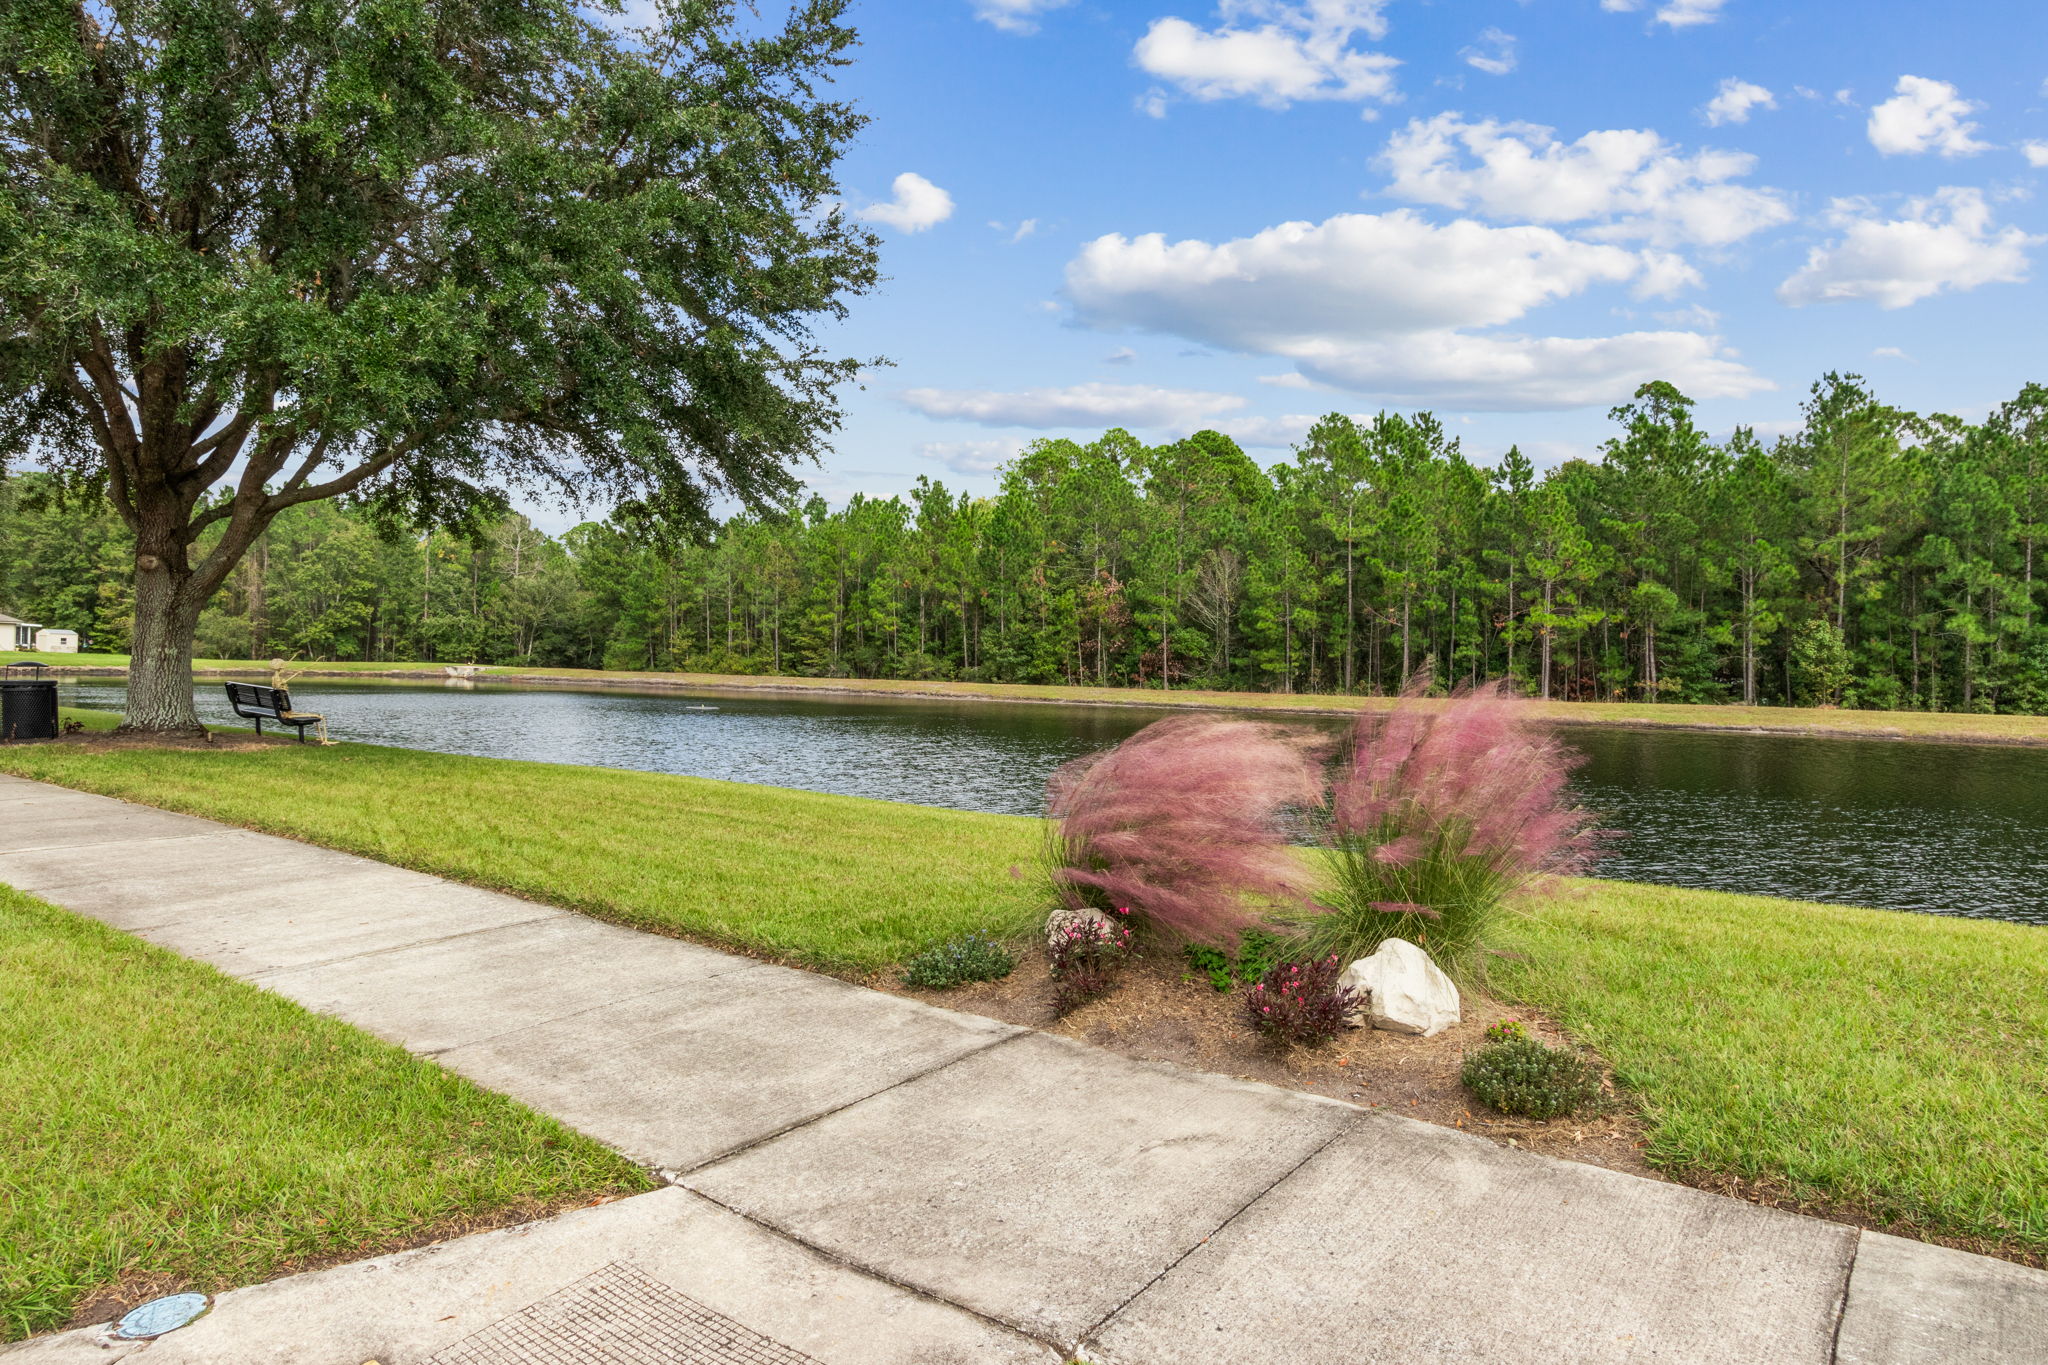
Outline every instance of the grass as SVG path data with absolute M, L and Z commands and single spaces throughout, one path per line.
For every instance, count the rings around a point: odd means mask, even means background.
M 477 677 L 491 680 L 622 685 L 952 698 L 963 700 L 1214 708 L 1261 712 L 1339 714 L 1390 707 L 1395 699 L 1334 694 L 1291 694 L 956 682 L 499 667 L 480 667 Z M 1549 702 L 1536 704 L 1535 715 L 1558 725 L 1702 728 L 1796 734 L 2048 745 L 2048 716 L 1974 714 L 1635 702 Z M 289 666 L 294 675 L 404 678 L 411 674 L 441 679 L 443 664 L 427 662 L 299 662 Z M 126 668 L 127 656 L 0 653 L 0 664 L 17 660 L 42 662 L 58 668 Z M 194 669 L 201 673 L 269 673 L 268 661 L 197 660 Z
M 1499 945 L 1523 957 L 1494 960 L 1490 988 L 1547 1013 L 1601 1052 L 1647 1112 L 1653 1162 L 1695 1182 L 1747 1181 L 1754 1190 L 2027 1259 L 2048 1252 L 2048 952 L 2041 928 L 1668 888 L 1592 882 L 1508 924 Z M 687 778 L 349 746 L 277 745 L 235 750 L 0 746 L 0 769 L 281 833 L 639 924 L 816 966 L 875 972 L 964 931 L 1009 932 L 1041 908 L 1034 881 L 1008 875 L 1038 852 L 1037 822 Z
M 1011 929 L 1031 918 L 1037 898 L 1030 872 L 1040 851 L 1038 822 L 680 776 L 447 755 L 360 744 L 317 746 L 282 742 L 257 748 L 91 748 L 62 744 L 0 746 L 0 770 L 281 834 L 593 914 L 636 927 L 675 933 L 829 971 L 864 973 L 887 969 L 928 945 L 974 930 Z M 89 723 L 108 727 L 119 719 L 103 712 Z
M 82 1298 L 125 1279 L 212 1290 L 264 1280 L 310 1261 L 364 1256 L 431 1236 L 515 1219 L 608 1193 L 646 1190 L 651 1182 L 628 1162 L 555 1122 L 355 1029 L 95 922 L 0 886 L 0 1341 L 64 1325 Z
M 1488 980 L 1496 994 L 1543 1009 L 1599 1051 L 1646 1111 L 1653 1165 L 1710 1184 L 1728 1178 L 1818 1209 L 1861 1213 L 1906 1230 L 2042 1261 L 2048 1245 L 2048 929 L 1664 887 L 1588 882 L 1531 916 L 1513 920 L 1501 944 L 1526 956 L 1496 961 Z

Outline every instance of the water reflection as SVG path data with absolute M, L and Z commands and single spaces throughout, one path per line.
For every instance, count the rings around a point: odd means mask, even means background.
M 1588 756 L 1578 787 L 1628 837 L 1616 843 L 1601 873 L 1616 878 L 2048 924 L 2048 751 L 1887 741 L 1573 728 L 1565 736 Z M 1066 759 L 1115 742 L 1165 713 L 1154 709 L 746 694 L 342 683 L 310 679 L 294 700 L 327 714 L 334 737 L 448 752 L 687 774 L 982 811 L 1036 815 L 1046 775 Z M 126 689 L 119 680 L 81 679 L 64 684 L 64 704 L 118 710 Z M 217 683 L 197 689 L 202 715 L 210 723 L 235 724 Z

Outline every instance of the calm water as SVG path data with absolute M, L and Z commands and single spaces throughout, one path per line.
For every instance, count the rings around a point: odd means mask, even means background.
M 1906 742 L 1574 728 L 1564 734 L 1589 757 L 1577 780 L 1585 798 L 1628 836 L 1615 843 L 1600 872 L 1614 878 L 2048 924 L 2048 751 Z M 1036 815 L 1045 777 L 1064 760 L 1115 742 L 1163 714 L 1156 709 L 889 700 L 784 698 L 742 694 L 356 684 L 307 679 L 293 700 L 328 716 L 333 737 L 448 752 L 686 774 L 973 810 Z M 120 681 L 83 679 L 63 684 L 65 705 L 119 710 L 126 690 Z M 203 718 L 234 725 L 218 683 L 197 690 Z

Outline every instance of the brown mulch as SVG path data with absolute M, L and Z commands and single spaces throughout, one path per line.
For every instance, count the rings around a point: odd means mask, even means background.
M 1429 1039 L 1368 1028 L 1348 1031 L 1318 1050 L 1272 1045 L 1245 1025 L 1241 1017 L 1243 986 L 1221 994 L 1172 947 L 1151 944 L 1130 964 L 1111 993 L 1061 1018 L 1052 1008 L 1053 983 L 1042 955 L 1026 951 L 1009 977 L 942 991 L 914 989 L 891 976 L 867 982 L 878 989 L 1088 1042 L 1143 1061 L 1170 1063 L 1312 1093 L 1476 1133 L 1508 1145 L 1658 1179 L 1667 1179 L 1642 1160 L 1643 1125 L 1624 1097 L 1614 1096 L 1602 1113 L 1545 1121 L 1507 1117 L 1488 1110 L 1464 1089 L 1459 1075 L 1466 1052 L 1482 1045 L 1485 1027 L 1504 1018 L 1521 1020 L 1533 1036 L 1553 1045 L 1572 1046 L 1551 1022 L 1524 1008 L 1509 1008 L 1474 991 L 1463 991 L 1461 1023 Z

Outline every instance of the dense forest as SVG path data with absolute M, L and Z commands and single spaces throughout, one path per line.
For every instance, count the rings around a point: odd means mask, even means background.
M 621 523 L 582 524 L 556 540 L 509 513 L 461 534 L 404 532 L 363 506 L 309 503 L 280 517 L 203 618 L 198 647 L 204 657 L 403 660 L 1304 691 L 1388 692 L 1423 668 L 1441 683 L 1510 675 L 1535 695 L 1585 700 L 1741 701 L 1969 711 L 2048 711 L 2048 634 L 2036 564 L 2048 527 L 2048 389 L 2033 384 L 1978 425 L 1886 407 L 1854 376 L 1830 375 L 1811 390 L 1802 429 L 1766 445 L 1745 428 L 1718 445 L 1695 426 L 1688 399 L 1657 383 L 1611 413 L 1617 427 L 1598 462 L 1573 461 L 1540 475 L 1517 449 L 1483 469 L 1431 415 L 1323 419 L 1288 459 L 1266 470 L 1215 431 L 1152 447 L 1117 429 L 1089 444 L 1041 439 L 1005 466 L 995 497 L 965 496 L 923 477 L 907 496 L 736 517 L 685 541 Z M 127 532 L 102 502 L 59 499 L 47 476 L 29 472 L 0 484 L 0 610 L 85 632 L 91 649 L 123 650 L 130 604 Z

